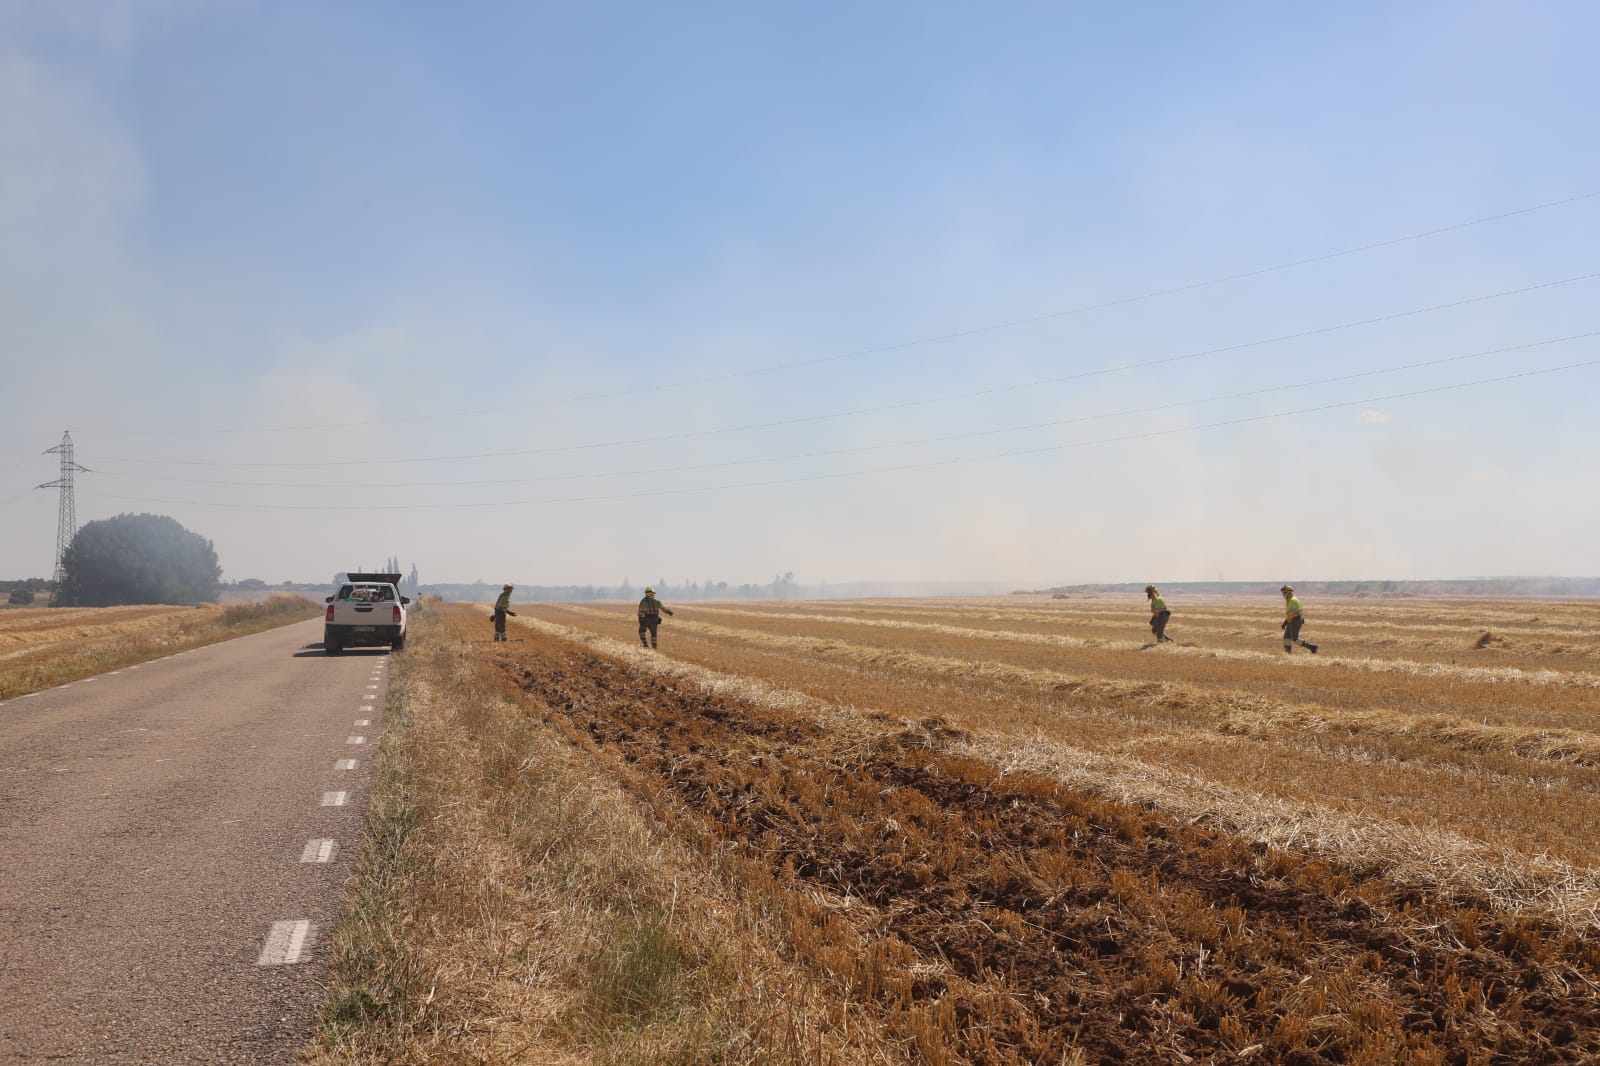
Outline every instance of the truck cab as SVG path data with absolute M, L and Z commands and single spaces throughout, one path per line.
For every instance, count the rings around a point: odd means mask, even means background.
M 406 636 L 406 608 L 411 599 L 399 594 L 400 573 L 348 572 L 334 594 L 325 598 L 327 606 L 324 618 L 324 651 L 331 656 L 339 654 L 347 647 L 388 645 L 394 652 L 404 648 Z

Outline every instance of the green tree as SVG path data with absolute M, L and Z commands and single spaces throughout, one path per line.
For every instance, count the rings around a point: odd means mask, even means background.
M 97 606 L 152 603 L 169 604 L 191 604 L 215 598 L 219 590 L 221 571 L 212 541 L 188 530 L 171 517 L 148 514 L 126 514 L 85 524 L 74 537 L 63 558 L 64 580 L 56 602 L 66 605 Z

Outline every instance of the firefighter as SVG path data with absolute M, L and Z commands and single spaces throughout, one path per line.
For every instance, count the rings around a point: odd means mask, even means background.
M 1151 609 L 1150 627 L 1156 638 L 1156 643 L 1171 642 L 1174 640 L 1165 635 L 1165 628 L 1170 620 L 1171 614 L 1157 588 L 1152 585 L 1147 585 L 1145 590 Z
M 657 644 L 657 634 L 662 612 L 671 617 L 674 613 L 665 607 L 656 599 L 653 587 L 646 587 L 645 594 L 638 606 L 639 638 L 643 647 L 655 648 Z
M 506 630 L 506 619 L 508 615 L 515 616 L 516 612 L 510 610 L 510 599 L 514 585 L 506 584 L 495 603 L 493 617 L 495 628 L 494 641 L 499 642 L 507 641 Z
M 1286 616 L 1282 626 L 1285 652 L 1292 654 L 1293 646 L 1297 643 L 1309 650 L 1313 654 L 1317 654 L 1318 646 L 1306 641 L 1298 636 L 1305 621 L 1301 604 L 1292 587 L 1286 584 L 1279 589 L 1284 598 L 1286 607 Z

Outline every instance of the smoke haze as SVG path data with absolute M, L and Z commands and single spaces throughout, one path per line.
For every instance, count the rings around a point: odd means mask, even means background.
M 44 576 L 54 568 L 54 457 L 39 455 L 70 429 L 79 451 L 79 522 L 129 511 L 168 514 L 216 543 L 226 579 L 311 580 L 394 553 L 429 581 L 607 585 L 656 579 L 742 582 L 974 582 L 999 589 L 1083 582 L 1589 574 L 1598 508 L 1586 483 L 1600 337 L 1478 355 L 1592 331 L 1600 196 L 1326 260 L 1132 302 L 1112 302 L 1600 191 L 1586 103 L 1600 94 L 1588 47 L 1600 23 L 1592 6 L 1361 5 L 1335 12 L 1073 12 L 1031 5 L 983 16 L 913 7 L 544 13 L 491 4 L 478 20 L 374 4 L 197 3 L 0 5 L 0 350 L 6 411 L 0 426 L 0 572 Z M 1414 310 L 1385 322 L 1254 343 Z

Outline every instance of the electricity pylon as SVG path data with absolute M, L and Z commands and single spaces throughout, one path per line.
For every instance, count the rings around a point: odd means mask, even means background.
M 62 442 L 42 454 L 60 454 L 60 474 L 57 480 L 39 485 L 40 489 L 60 489 L 56 554 L 56 561 L 50 606 L 59 606 L 65 581 L 64 557 L 76 533 L 74 476 L 76 472 L 91 472 L 73 460 L 73 444 L 69 432 L 64 432 Z

